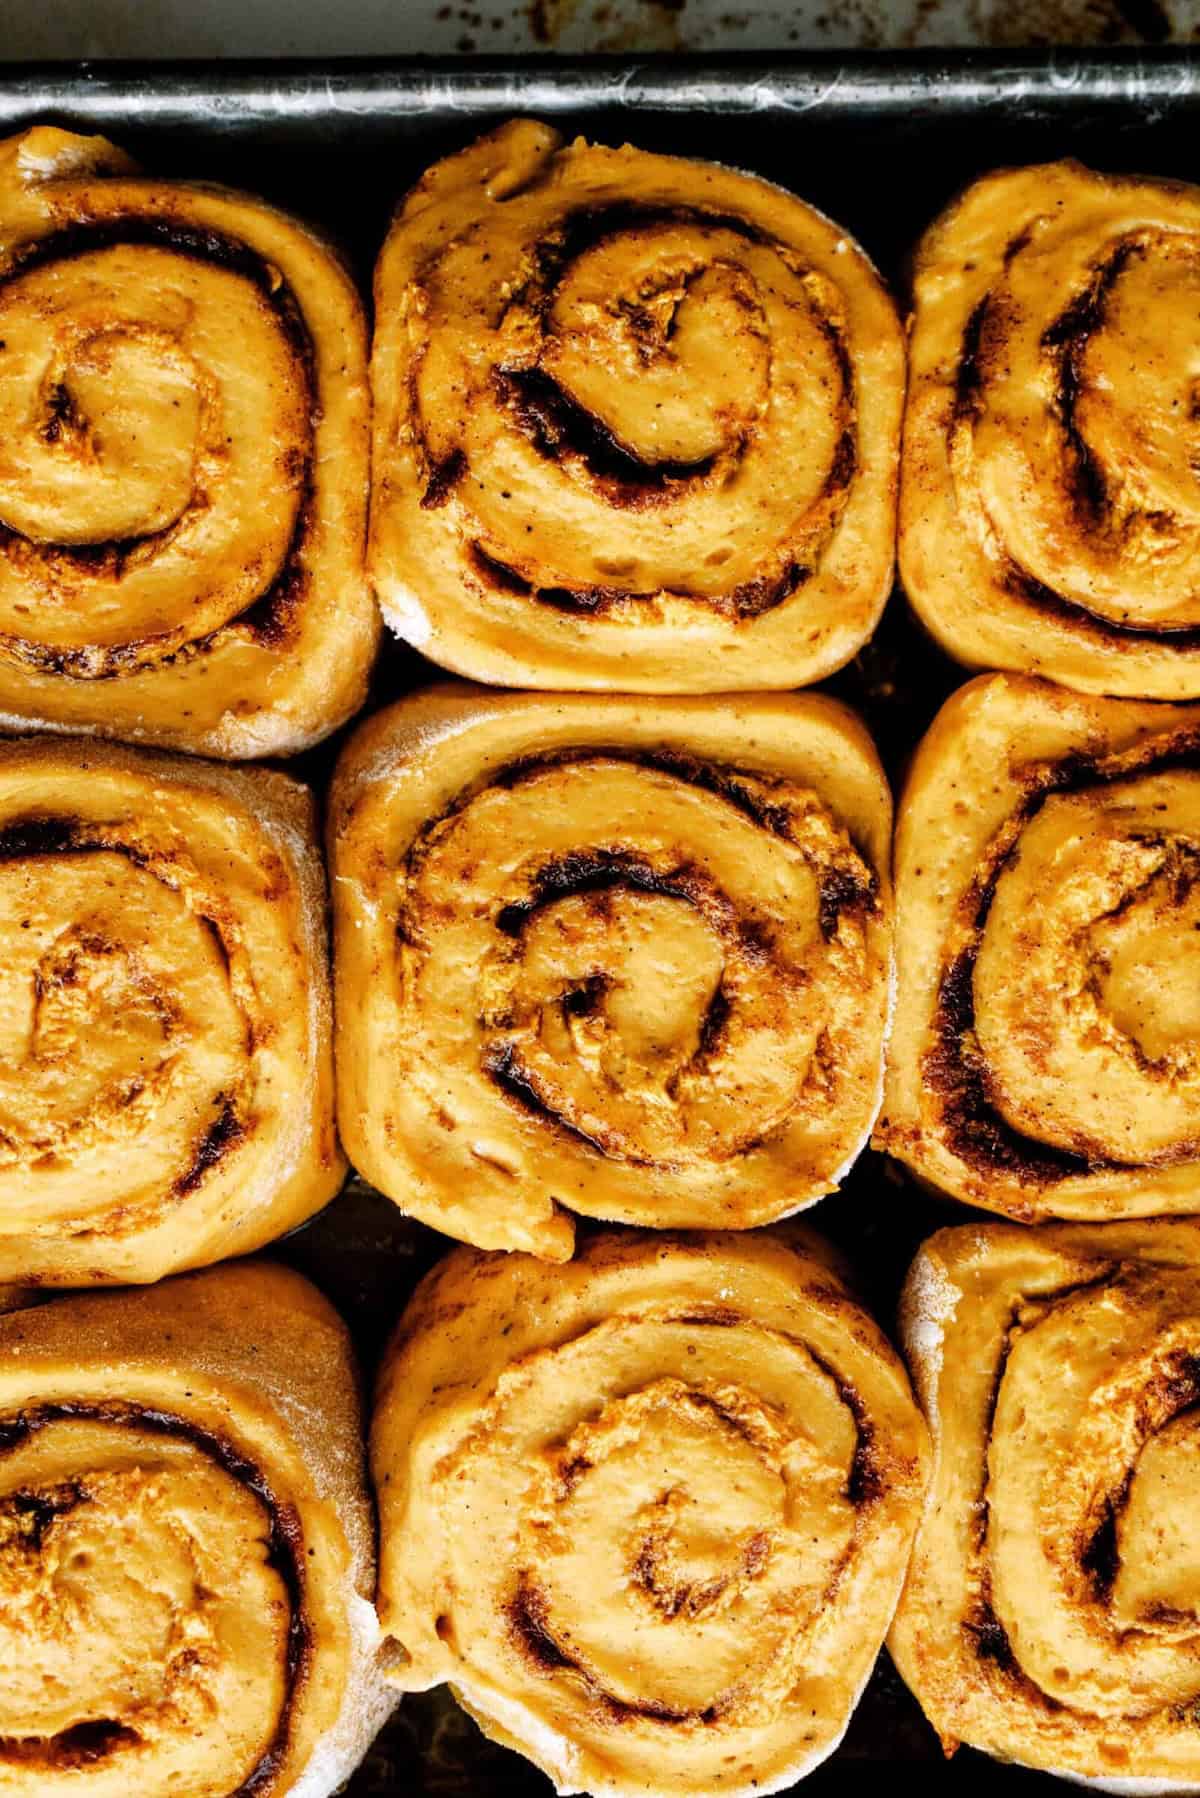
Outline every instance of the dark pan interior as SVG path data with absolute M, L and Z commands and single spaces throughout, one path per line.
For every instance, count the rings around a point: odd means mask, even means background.
M 726 162 L 784 184 L 826 211 L 858 237 L 903 299 L 906 256 L 918 234 L 948 199 L 978 174 L 1000 165 L 1074 156 L 1098 168 L 1200 180 L 1200 59 L 1183 50 L 1133 54 L 809 56 L 379 63 L 47 66 L 3 73 L 0 83 L 0 135 L 40 119 L 109 133 L 156 174 L 215 180 L 250 189 L 320 225 L 346 252 L 368 294 L 372 264 L 396 200 L 429 163 L 516 112 L 541 116 L 568 132 Z M 446 1245 L 356 1180 L 331 1206 L 276 1251 L 327 1291 L 354 1328 L 368 1380 L 383 1340 L 415 1282 Z M 516 1755 L 488 1743 L 446 1694 L 409 1697 L 348 1789 L 353 1798 L 543 1798 L 550 1784 Z M 949 1762 L 884 1653 L 837 1754 L 803 1784 L 811 1798 L 855 1792 L 890 1766 L 942 1794 L 1051 1789 L 1048 1777 L 999 1766 L 964 1748 Z M 893 1164 L 867 1151 L 840 1192 L 807 1216 L 853 1258 L 867 1302 L 890 1328 L 900 1281 L 916 1244 L 936 1227 L 971 1214 L 922 1194 Z M 873 643 L 829 687 L 863 711 L 895 779 L 935 710 L 962 677 L 918 631 L 897 594 Z M 422 658 L 389 644 L 376 671 L 372 707 L 432 677 Z M 336 751 L 336 741 L 289 764 L 321 789 Z

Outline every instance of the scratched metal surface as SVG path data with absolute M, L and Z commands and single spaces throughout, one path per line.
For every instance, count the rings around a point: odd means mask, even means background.
M 534 112 L 570 128 L 687 154 L 712 154 L 791 186 L 855 231 L 902 293 L 906 252 L 925 223 L 962 183 L 995 164 L 1074 154 L 1101 167 L 1200 178 L 1200 65 L 1184 51 L 1094 53 L 732 58 L 436 62 L 400 64 L 30 67 L 0 76 L 0 132 L 46 117 L 108 131 L 157 172 L 226 180 L 254 189 L 319 222 L 342 243 L 368 293 L 370 268 L 395 199 L 427 163 L 513 111 Z M 353 1326 L 368 1380 L 382 1341 L 413 1285 L 445 1245 L 356 1181 L 336 1202 L 277 1251 L 325 1289 Z M 407 1700 L 348 1789 L 357 1798 L 540 1798 L 550 1785 L 515 1755 L 487 1743 L 448 1697 L 440 1692 Z M 836 1798 L 897 1768 L 948 1795 L 1050 1787 L 1051 1782 L 962 1751 L 949 1764 L 884 1655 L 839 1751 L 804 1784 L 810 1798 Z M 900 1280 L 917 1242 L 941 1223 L 967 1214 L 924 1197 L 889 1164 L 868 1152 L 840 1192 L 808 1214 L 856 1263 L 866 1299 L 890 1327 Z M 863 711 L 896 779 L 918 737 L 959 676 L 920 635 L 895 597 L 876 639 L 831 686 Z M 421 659 L 391 644 L 375 675 L 373 705 L 393 697 L 429 676 Z M 337 742 L 291 764 L 321 791 Z
M 0 61 L 45 57 L 182 56 L 400 54 L 419 49 L 434 54 L 768 50 L 787 48 L 887 48 L 1189 42 L 1200 27 L 1199 0 L 339 0 L 253 0 L 87 0 L 0 0 Z

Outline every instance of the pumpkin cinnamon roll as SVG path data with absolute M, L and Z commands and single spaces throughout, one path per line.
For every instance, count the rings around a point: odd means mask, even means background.
M 945 705 L 917 752 L 899 811 L 896 842 L 898 998 L 883 1111 L 875 1141 L 945 1193 L 1018 1219 L 1127 1217 L 1197 1210 L 1200 1174 L 1200 709 L 1081 697 L 1034 678 L 999 675 L 971 681 Z
M 839 228 L 784 190 L 714 165 L 563 139 L 546 125 L 516 120 L 432 168 L 404 201 L 378 262 L 372 373 L 375 409 L 371 569 L 386 621 L 415 648 L 453 670 L 502 685 L 667 692 L 789 687 L 818 680 L 851 659 L 877 623 L 892 580 L 896 466 L 905 374 L 904 340 L 891 300 L 859 247 Z
M 276 1266 L 241 1264 L 139 1291 L 70 1298 L 0 1318 L 0 1792 L 16 1798 L 122 1798 L 186 1793 L 195 1798 L 328 1798 L 355 1766 L 392 1705 L 379 1670 L 382 1639 L 371 1603 L 374 1564 L 371 1508 L 364 1481 L 355 1372 L 346 1331 L 325 1301 L 300 1277 Z
M 237 770 L 115 746 L 67 746 L 44 738 L 0 744 L 0 1011 L 5 1049 L 0 1069 L 0 1280 L 71 1285 L 141 1281 L 257 1247 L 305 1219 L 335 1194 L 345 1170 L 335 1138 L 324 888 L 310 795 L 298 783 L 266 770 Z
M 1069 162 L 995 173 L 976 183 L 931 227 L 917 250 L 900 510 L 900 566 L 905 587 L 922 620 L 949 652 L 967 665 L 1045 673 L 1080 691 L 1170 699 L 1200 697 L 1200 397 L 1195 374 L 1200 334 L 1200 189 L 1171 182 L 1096 174 Z
M 380 1609 L 395 1683 L 410 1692 L 446 1682 L 487 1733 L 531 1758 L 563 1792 L 587 1791 L 598 1798 L 781 1790 L 828 1756 L 844 1732 L 896 1602 L 922 1499 L 928 1447 L 898 1355 L 849 1293 L 820 1239 L 794 1230 L 786 1235 L 593 1236 L 568 1267 L 458 1249 L 420 1286 L 384 1358 L 370 1440 L 381 1525 Z
M 351 280 L 331 251 L 302 226 L 261 202 L 220 188 L 151 180 L 111 143 L 42 126 L 0 144 L 0 718 L 46 728 L 98 732 L 232 758 L 294 752 L 328 733 L 361 704 L 378 628 L 364 570 L 369 418 L 364 316 Z
M 1006 1224 L 946 1230 L 926 1242 L 909 1277 L 901 1315 L 906 1347 L 934 1438 L 934 1478 L 888 1647 L 950 1753 L 961 1741 L 997 1756 L 1118 1791 L 1195 1791 L 1200 1783 L 1200 1596 L 1196 1568 L 1200 1394 L 1200 1226 L 1194 1221 L 1160 1220 L 1024 1230 Z
M 765 696 L 742 702 L 503 694 L 448 684 L 402 702 L 361 727 L 342 759 L 331 794 L 330 835 L 336 938 L 339 1119 L 353 1165 L 407 1212 L 478 1247 L 526 1249 L 556 1261 L 571 1256 L 573 1213 L 665 1227 L 747 1227 L 786 1215 L 834 1188 L 863 1145 L 878 1107 L 890 985 L 889 791 L 869 740 L 852 712 L 823 696 Z

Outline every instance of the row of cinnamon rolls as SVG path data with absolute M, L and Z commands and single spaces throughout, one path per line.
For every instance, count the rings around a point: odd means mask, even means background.
M 335 252 L 266 203 L 213 187 L 148 179 L 112 144 L 40 126 L 0 146 L 0 718 L 236 758 L 295 752 L 327 735 L 361 706 L 383 616 L 403 639 L 442 666 L 488 683 L 541 689 L 702 692 L 806 686 L 845 665 L 872 634 L 892 584 L 898 530 L 902 580 L 925 625 L 964 664 L 1044 674 L 1083 692 L 1178 700 L 1200 696 L 1200 504 L 1194 367 L 1200 196 L 1179 184 L 1093 175 L 1066 163 L 981 180 L 933 226 L 916 251 L 910 341 L 871 263 L 846 233 L 779 187 L 711 165 L 563 140 L 546 126 L 516 121 L 433 167 L 404 200 L 376 267 L 373 349 L 356 288 Z
M 353 1165 L 405 1212 L 462 1241 L 569 1261 L 579 1217 L 661 1228 L 751 1228 L 797 1212 L 836 1188 L 870 1139 L 942 1193 L 1022 1222 L 1195 1213 L 1200 1193 L 1200 945 L 1200 709 L 1083 697 L 1029 677 L 988 675 L 953 695 L 918 748 L 899 808 L 893 888 L 891 794 L 866 730 L 838 701 L 805 693 L 724 700 L 528 695 L 446 683 L 370 718 L 346 745 L 328 799 L 327 837 L 335 939 L 331 982 L 314 796 L 290 776 L 113 745 L 13 738 L 0 746 L 0 1008 L 7 1048 L 0 1074 L 0 1279 L 73 1286 L 146 1280 L 262 1247 L 321 1208 Z
M 1200 1227 L 1192 1219 L 1030 1229 L 1001 1224 L 943 1230 L 922 1247 L 902 1295 L 901 1331 L 917 1391 L 830 1247 L 797 1225 L 753 1233 L 596 1233 L 564 1269 L 528 1256 L 457 1248 L 419 1285 L 382 1358 L 368 1443 L 379 1518 L 378 1557 L 348 1333 L 325 1300 L 296 1273 L 253 1259 L 123 1292 L 53 1298 L 8 1294 L 0 1333 L 0 1790 L 20 1798 L 186 1792 L 193 1798 L 328 1798 L 360 1760 L 400 1694 L 447 1684 L 488 1735 L 532 1759 L 562 1792 L 634 1798 L 777 1792 L 814 1769 L 840 1740 L 884 1641 L 949 1753 L 960 1743 L 1116 1790 L 1195 1791 L 1200 1772 L 1200 1590 L 1196 1558 L 1200 1305 Z

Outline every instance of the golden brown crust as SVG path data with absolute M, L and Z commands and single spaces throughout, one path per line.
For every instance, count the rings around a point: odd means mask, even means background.
M 1197 305 L 1200 189 L 1175 182 L 1096 174 L 1071 161 L 997 172 L 977 182 L 931 226 L 917 249 L 900 501 L 900 569 L 905 588 L 923 621 L 949 652 L 967 665 L 1042 673 L 1083 692 L 1182 700 L 1200 696 L 1200 518 L 1196 490 L 1197 428 L 1191 368 Z
M 842 1735 L 892 1609 L 923 1494 L 927 1441 L 897 1355 L 840 1281 L 820 1240 L 793 1226 L 787 1235 L 593 1236 L 569 1266 L 551 1269 L 527 1256 L 456 1250 L 420 1286 L 384 1358 L 372 1427 L 371 1459 L 381 1510 L 381 1623 L 398 1648 L 394 1678 L 407 1691 L 447 1681 L 485 1730 L 534 1759 L 562 1790 L 602 1795 L 777 1791 L 824 1758 Z
M 899 810 L 896 839 L 898 1000 L 877 1143 L 945 1192 L 1026 1222 L 1054 1216 L 1094 1219 L 1193 1210 L 1200 1181 L 1200 1075 L 1193 1007 L 1200 780 L 1200 709 L 1081 697 L 1033 678 L 997 674 L 970 682 L 945 705 L 916 754 Z
M 1027 1229 L 995 1224 L 940 1232 L 924 1245 L 909 1276 L 902 1307 L 903 1340 L 934 1438 L 934 1478 L 888 1647 L 949 1751 L 961 1741 L 993 1754 L 1116 1790 L 1195 1790 L 1200 1778 L 1200 1743 L 1194 1718 L 1200 1682 L 1200 1603 L 1194 1560 L 1197 1371 L 1200 1361 L 1200 1227 L 1192 1219 Z
M 379 627 L 364 575 L 369 416 L 365 321 L 352 281 L 332 252 L 302 226 L 258 201 L 218 187 L 152 181 L 107 141 L 39 127 L 0 144 L 0 683 L 0 721 L 131 738 L 232 758 L 293 752 L 329 733 L 361 704 Z
M 324 883 L 311 796 L 299 783 L 267 770 L 233 769 L 98 742 L 72 749 L 52 739 L 0 742 L 0 998 L 9 1055 L 0 1076 L 0 1279 L 57 1284 L 140 1281 L 261 1246 L 311 1214 L 336 1193 L 345 1172 L 335 1133 Z
M 369 1603 L 374 1572 L 371 1513 L 363 1476 L 356 1376 L 346 1330 L 324 1300 L 300 1276 L 267 1264 L 243 1263 L 138 1291 L 65 1299 L 0 1318 L 0 1580 L 4 1670 L 0 1677 L 0 1791 L 22 1798 L 69 1791 L 88 1798 L 167 1789 L 183 1778 L 198 1797 L 326 1798 L 356 1765 L 388 1707 L 378 1669 L 379 1635 Z
M 743 701 L 520 695 L 447 685 L 409 698 L 363 725 L 345 750 L 331 793 L 329 829 L 337 944 L 339 1115 L 351 1160 L 407 1211 L 482 1247 L 526 1248 L 559 1260 L 571 1253 L 572 1211 L 629 1222 L 744 1227 L 792 1212 L 832 1188 L 861 1146 L 878 1103 L 890 980 L 889 793 L 864 728 L 842 705 L 819 696 L 763 696 Z
M 681 693 L 803 685 L 829 674 L 854 655 L 879 618 L 892 579 L 897 447 L 904 386 L 904 342 L 891 300 L 856 243 L 783 189 L 714 165 L 561 139 L 549 126 L 518 119 L 430 169 L 404 202 L 378 261 L 372 374 L 376 408 L 370 567 L 385 616 L 401 636 L 448 669 L 502 685 Z

